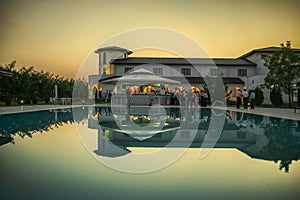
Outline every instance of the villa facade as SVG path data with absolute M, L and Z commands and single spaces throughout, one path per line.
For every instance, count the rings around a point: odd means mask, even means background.
M 98 62 L 99 71 L 98 75 L 93 75 L 89 76 L 89 81 L 90 89 L 89 98 L 94 98 L 95 90 L 101 90 L 105 91 L 114 89 L 114 85 L 110 84 L 101 84 L 104 81 L 120 77 L 137 68 L 141 67 L 151 72 L 155 75 L 174 80 L 183 82 L 187 82 L 193 87 L 197 87 L 201 89 L 205 83 L 203 77 L 221 77 L 225 85 L 231 89 L 238 87 L 250 89 L 254 89 L 259 86 L 264 84 L 264 79 L 268 73 L 268 69 L 264 64 L 264 57 L 271 55 L 278 51 L 282 51 L 280 47 L 270 47 L 253 50 L 237 58 L 195 58 L 151 57 L 129 57 L 133 52 L 129 50 L 114 46 L 102 48 L 95 51 L 99 56 L 99 64 Z M 270 102 L 268 89 L 264 89 L 264 103 L 269 104 Z M 300 53 L 300 49 L 293 49 L 295 53 Z

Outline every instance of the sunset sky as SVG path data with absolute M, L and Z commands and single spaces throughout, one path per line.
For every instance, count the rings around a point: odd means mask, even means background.
M 103 41 L 121 32 L 144 27 L 160 27 L 177 31 L 193 39 L 203 47 L 211 57 L 237 57 L 253 49 L 277 45 L 288 40 L 292 40 L 292 47 L 300 48 L 300 28 L 299 24 L 300 14 L 299 10 L 300 2 L 296 0 L 225 0 L 212 0 L 208 1 L 200 0 L 188 0 L 184 1 L 174 0 L 144 0 L 140 1 L 128 0 L 115 1 L 91 0 L 10 0 L 0 2 L 0 64 L 4 65 L 16 59 L 18 66 L 33 66 L 38 69 L 42 69 L 69 78 L 74 78 L 80 66 L 87 56 Z

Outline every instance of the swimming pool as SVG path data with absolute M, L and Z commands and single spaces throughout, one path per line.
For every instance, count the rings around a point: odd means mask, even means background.
M 199 158 L 199 153 L 206 137 L 214 111 L 209 109 L 190 109 L 167 108 L 161 113 L 156 111 L 152 113 L 146 108 L 139 107 L 126 110 L 107 107 L 79 107 L 71 109 L 63 109 L 15 114 L 0 115 L 1 147 L 0 145 L 1 173 L 0 185 L 2 197 L 14 199 L 55 199 L 59 198 L 80 199 L 86 198 L 105 199 L 164 199 L 168 198 L 177 199 L 187 198 L 234 199 L 272 198 L 277 199 L 283 198 L 296 199 L 300 192 L 298 188 L 300 181 L 300 165 L 297 161 L 300 156 L 300 121 L 283 119 L 232 111 L 225 111 L 223 129 L 211 152 L 203 159 Z M 107 162 L 118 162 L 125 158 L 135 154 L 143 155 L 163 149 L 167 149 L 170 154 L 176 150 L 186 149 L 179 159 L 157 170 L 147 173 L 134 174 L 122 172 L 116 168 L 112 169 Z M 167 156 L 155 157 L 155 163 L 147 163 L 154 166 L 158 162 L 165 162 Z M 134 129 L 128 128 L 129 122 L 134 124 Z M 106 161 L 106 164 L 99 162 L 98 157 Z

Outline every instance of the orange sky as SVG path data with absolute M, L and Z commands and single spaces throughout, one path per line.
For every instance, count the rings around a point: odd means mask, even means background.
M 81 64 L 91 51 L 95 50 L 98 44 L 110 37 L 124 31 L 144 27 L 160 27 L 177 31 L 193 39 L 206 49 L 209 55 L 213 57 L 237 57 L 253 49 L 270 46 L 276 46 L 287 40 L 292 40 L 292 47 L 300 48 L 300 28 L 299 24 L 300 14 L 299 10 L 300 2 L 296 0 L 247 0 L 243 1 L 237 0 L 212 0 L 208 1 L 196 0 L 179 1 L 173 0 L 145 0 L 141 1 L 127 0 L 104 1 L 100 0 L 88 1 L 74 0 L 12 0 L 0 2 L 0 64 L 3 65 L 17 59 L 17 66 L 33 66 L 38 69 L 42 69 L 66 77 L 75 77 Z

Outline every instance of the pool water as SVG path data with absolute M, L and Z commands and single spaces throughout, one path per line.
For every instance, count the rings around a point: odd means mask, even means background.
M 206 109 L 196 109 L 192 110 L 175 108 L 166 108 L 163 113 L 155 112 L 163 123 L 154 120 L 156 115 L 144 108 L 129 108 L 130 112 L 125 112 L 107 107 L 80 107 L 71 109 L 63 109 L 15 114 L 0 115 L 0 156 L 1 160 L 0 171 L 0 177 L 1 199 L 180 199 L 187 198 L 208 199 L 252 199 L 256 198 L 281 199 L 299 199 L 300 165 L 298 161 L 300 154 L 300 121 L 277 118 L 231 111 L 226 111 L 222 132 L 212 150 L 205 158 L 200 158 L 199 154 L 203 147 L 204 140 L 213 118 L 214 110 Z M 158 169 L 147 173 L 127 173 L 115 167 L 111 168 L 108 164 L 100 161 L 119 162 L 135 154 L 143 155 L 149 152 L 154 152 L 165 147 L 171 151 L 178 149 L 186 149 L 182 155 L 173 162 Z M 162 156 L 154 159 L 152 164 L 165 161 L 167 157 Z M 184 127 L 188 123 L 196 125 L 196 132 L 190 131 L 194 126 Z M 129 122 L 134 124 L 135 129 L 126 128 Z M 167 146 L 178 136 L 177 143 Z M 136 165 L 143 166 L 143 164 L 132 162 Z

